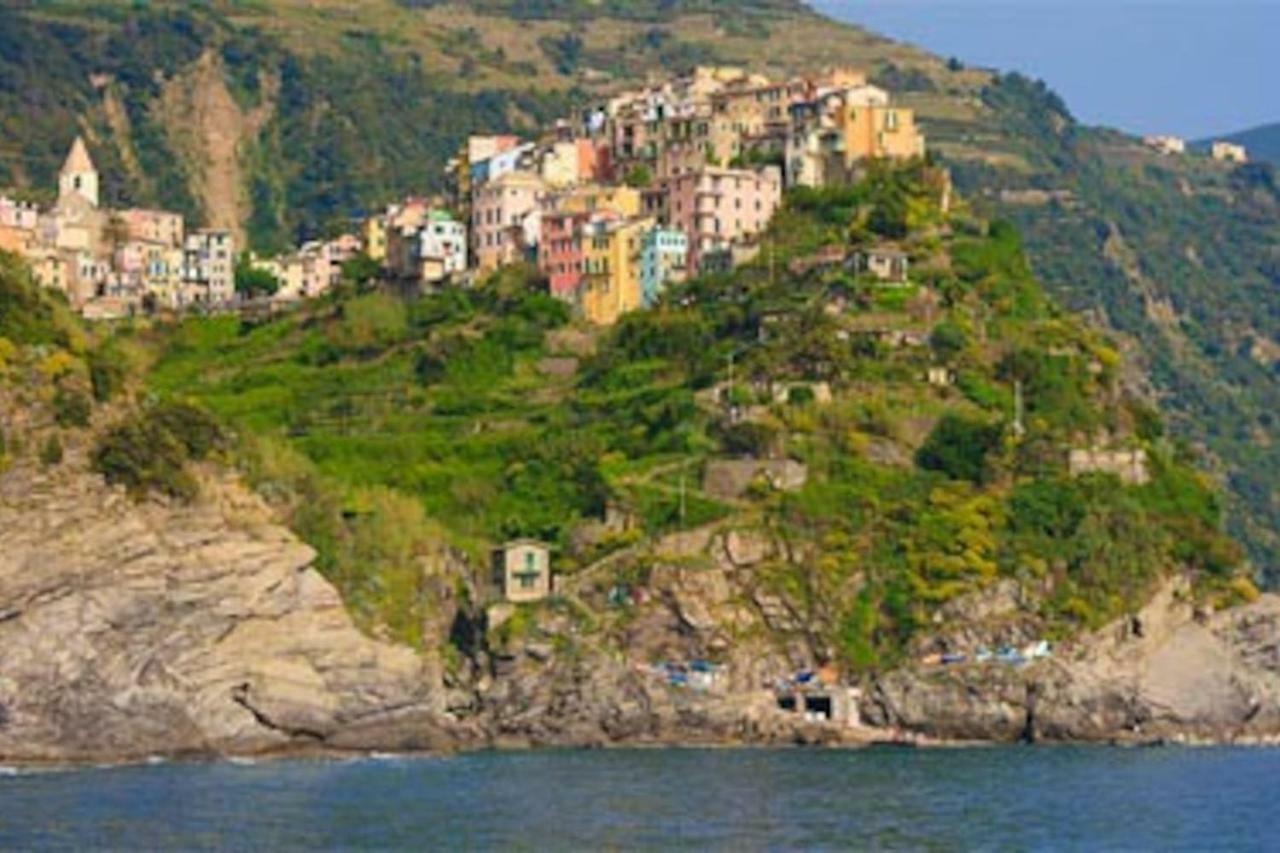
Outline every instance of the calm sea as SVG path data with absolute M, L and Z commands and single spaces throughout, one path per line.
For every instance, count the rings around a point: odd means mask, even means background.
M 861 752 L 720 750 L 570 751 L 469 755 L 453 758 L 170 765 L 0 776 L 0 849 L 474 849 L 893 849 L 1280 850 L 1280 751 L 1236 749 L 1115 749 L 1071 747 L 934 750 L 876 749 Z

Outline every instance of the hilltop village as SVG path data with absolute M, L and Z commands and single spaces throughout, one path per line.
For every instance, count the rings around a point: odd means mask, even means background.
M 762 251 L 761 239 L 788 188 L 851 183 L 865 161 L 921 158 L 926 144 L 910 110 L 895 105 L 889 92 L 868 83 L 865 73 L 845 68 L 782 81 L 730 67 L 697 67 L 689 74 L 622 93 L 558 123 L 535 141 L 512 136 L 472 136 L 447 166 L 448 196 L 404 199 L 334 239 L 309 241 L 281 257 L 263 258 L 242 251 L 229 230 L 188 230 L 181 214 L 155 209 L 108 210 L 99 203 L 100 178 L 83 139 L 76 138 L 60 174 L 58 202 L 48 210 L 0 196 L 0 247 L 26 257 L 40 283 L 65 293 L 73 307 L 89 318 L 119 317 L 150 310 L 234 310 L 253 296 L 285 304 L 319 296 L 340 282 L 344 265 L 361 255 L 378 264 L 385 279 L 420 289 L 472 284 L 502 266 L 522 262 L 537 266 L 551 294 L 573 306 L 576 314 L 591 324 L 610 325 L 626 312 L 652 305 L 667 284 L 730 269 L 754 258 Z M 868 256 L 868 266 L 890 273 L 905 263 L 890 245 Z

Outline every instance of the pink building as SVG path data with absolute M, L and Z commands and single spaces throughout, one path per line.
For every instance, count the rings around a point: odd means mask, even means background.
M 158 244 L 173 248 L 182 247 L 185 237 L 184 221 L 181 214 L 167 211 L 135 208 L 120 211 L 118 215 L 124 224 L 129 240 Z
M 584 269 L 584 256 L 580 234 L 581 227 L 591 217 L 588 212 L 543 211 L 541 225 L 541 233 L 538 250 L 539 267 L 549 280 L 551 294 L 562 299 L 571 299 L 581 286 Z
M 4 227 L 24 231 L 33 232 L 37 230 L 39 219 L 39 212 L 34 204 L 20 202 L 6 196 L 0 196 L 0 227 Z
M 701 270 L 703 257 L 730 248 L 735 244 L 749 242 L 765 230 L 782 199 L 782 176 L 776 166 L 757 171 L 705 167 L 699 172 L 673 176 L 662 182 L 666 195 L 666 214 L 669 225 L 684 232 L 689 237 L 689 269 L 695 275 Z
M 520 259 L 527 244 L 526 230 L 530 217 L 538 212 L 540 201 L 544 193 L 544 183 L 538 176 L 521 171 L 506 174 L 482 186 L 476 187 L 473 193 L 471 231 L 475 262 L 480 272 L 485 273 Z

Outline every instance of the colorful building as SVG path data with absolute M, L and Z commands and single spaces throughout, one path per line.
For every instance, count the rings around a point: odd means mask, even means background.
M 624 219 L 611 214 L 603 214 L 594 218 L 584 226 L 582 233 L 585 272 L 581 290 L 580 305 L 583 316 L 588 322 L 598 325 L 613 325 L 624 313 L 644 307 L 641 277 L 641 251 L 644 234 L 655 227 L 653 221 L 646 219 Z
M 494 552 L 494 580 L 506 600 L 513 603 L 532 603 L 546 598 L 553 592 L 552 573 L 549 546 L 544 543 L 529 539 L 510 541 Z
M 604 148 L 592 139 L 576 138 L 548 143 L 539 155 L 539 174 L 550 189 L 561 189 L 599 180 L 603 177 L 607 158 L 603 157 Z
M 683 232 L 688 236 L 688 267 L 691 275 L 698 274 L 703 257 L 743 242 L 750 242 L 766 229 L 781 201 L 782 193 L 781 172 L 774 166 L 758 171 L 707 167 L 699 172 L 676 176 L 665 180 L 667 225 Z
M 235 297 L 235 254 L 234 239 L 228 230 L 199 230 L 187 235 L 184 246 L 183 275 L 186 285 L 186 301 L 211 305 L 223 305 L 231 303 Z
M 476 188 L 473 194 L 471 228 L 473 255 L 477 269 L 483 274 L 523 258 L 530 242 L 536 242 L 537 232 L 530 241 L 531 217 L 538 212 L 546 188 L 541 178 L 528 172 L 519 171 L 506 174 L 491 182 Z
M 666 285 L 683 281 L 687 278 L 689 246 L 687 234 L 672 228 L 654 227 L 645 232 L 641 240 L 640 274 L 643 307 L 653 307 Z
M 638 189 L 623 185 L 611 185 L 589 184 L 564 192 L 546 195 L 543 199 L 542 205 L 544 213 L 550 211 L 589 214 L 611 212 L 623 217 L 633 217 L 641 215 L 644 206 L 643 193 Z
M 465 273 L 468 267 L 468 242 L 466 226 L 446 211 L 433 210 L 419 232 L 417 256 L 420 280 L 424 283 L 434 284 Z
M 812 100 L 793 104 L 791 108 L 791 129 L 785 149 L 788 185 L 811 186 L 849 182 L 854 165 L 871 158 L 905 159 L 925 156 L 925 140 L 915 124 L 913 110 L 892 106 L 888 93 L 874 86 L 864 85 L 848 89 L 828 91 Z
M 592 215 L 581 211 L 544 210 L 541 219 L 541 230 L 538 248 L 538 265 L 541 272 L 548 278 L 550 295 L 568 301 L 576 301 L 583 280 L 584 258 L 581 231 Z
M 1225 141 L 1214 141 L 1211 147 L 1211 153 L 1212 159 L 1223 162 L 1248 163 L 1248 154 L 1245 146 Z
M 381 215 L 368 218 L 363 225 L 362 231 L 363 251 L 371 259 L 382 264 L 387 258 L 387 235 L 386 220 Z
M 185 230 L 184 218 L 181 214 L 168 211 L 136 208 L 123 210 L 115 214 L 122 226 L 129 240 L 142 241 L 179 249 L 184 244 Z

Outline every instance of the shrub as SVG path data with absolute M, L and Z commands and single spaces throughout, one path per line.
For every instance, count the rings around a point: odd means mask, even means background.
M 1057 539 L 1065 539 L 1074 535 L 1086 515 L 1087 507 L 1085 499 L 1071 481 L 1037 480 L 1018 487 L 1010 497 L 1011 527 L 1017 532 L 1035 535 L 1042 535 Z
M 937 325 L 930 336 L 930 345 L 940 360 L 947 361 L 962 352 L 968 344 L 968 338 L 964 329 L 952 321 L 945 321 Z
M 234 274 L 234 286 L 237 293 L 249 298 L 268 296 L 275 294 L 279 288 L 279 283 L 275 276 L 267 270 L 254 266 L 246 252 L 236 262 Z
M 209 414 L 197 406 L 183 402 L 171 402 L 157 406 L 150 411 L 149 416 L 157 425 L 178 441 L 191 459 L 199 461 L 206 459 L 213 451 L 223 449 L 225 445 L 225 436 L 221 428 Z
M 726 452 L 737 455 L 761 457 L 769 455 L 777 438 L 777 430 L 767 424 L 752 422 L 739 422 L 720 427 L 719 436 Z
M 41 448 L 39 456 L 41 464 L 46 467 L 50 467 L 61 463 L 64 456 L 62 445 L 57 433 L 49 436 Z
M 986 481 L 990 474 L 988 454 L 999 446 L 1003 433 L 1002 427 L 998 424 L 991 424 L 948 413 L 941 419 L 917 454 L 917 463 L 921 468 L 941 472 L 954 479 L 981 483 Z
M 789 388 L 787 400 L 791 405 L 800 406 L 811 404 L 816 400 L 812 386 L 806 385 L 796 385 Z
M 61 388 L 56 391 L 53 401 L 53 407 L 55 419 L 59 426 L 66 428 L 73 427 L 83 428 L 88 425 L 91 415 L 92 405 L 87 395 L 79 391 Z
M 88 357 L 89 372 L 94 399 L 100 403 L 108 402 L 124 387 L 126 372 L 123 354 L 116 348 L 108 345 L 94 350 Z
M 223 434 L 219 426 L 202 410 L 186 403 L 167 403 L 137 415 L 111 429 L 99 441 L 93 456 L 93 465 L 110 483 L 124 485 L 132 496 L 140 498 L 154 491 L 184 501 L 191 501 L 198 493 L 198 485 L 187 469 L 187 461 L 205 459 L 211 452 L 224 444 Z

